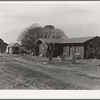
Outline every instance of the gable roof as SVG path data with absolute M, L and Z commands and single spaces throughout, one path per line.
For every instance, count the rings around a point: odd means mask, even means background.
M 60 43 L 62 39 L 56 39 L 44 38 L 39 38 L 35 43 L 35 44 L 40 41 L 44 43 Z
M 39 38 L 46 43 L 60 43 L 61 41 L 61 39 L 51 39 L 47 38 L 45 39 Z
M 96 37 L 98 36 L 90 36 L 88 37 L 82 37 L 70 38 L 64 39 L 59 43 L 83 43 L 87 41 Z
M 7 47 L 8 44 L 4 42 L 3 42 Z
M 98 36 L 90 36 L 88 37 L 82 37 L 70 38 L 56 39 L 52 39 L 48 38 L 44 39 L 45 38 L 39 38 L 35 43 L 36 45 L 37 42 L 41 43 L 42 41 L 45 45 L 45 43 L 57 43 L 61 44 L 70 43 L 83 43 L 96 37 Z
M 16 45 L 19 45 L 20 47 L 19 43 L 10 43 L 9 42 L 8 47 L 12 47 Z

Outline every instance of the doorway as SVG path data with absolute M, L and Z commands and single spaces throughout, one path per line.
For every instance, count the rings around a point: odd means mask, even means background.
M 13 50 L 13 54 L 19 54 L 19 47 L 14 47 Z

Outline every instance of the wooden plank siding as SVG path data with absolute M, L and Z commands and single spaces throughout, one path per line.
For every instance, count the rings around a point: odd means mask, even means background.
M 63 53 L 67 55 L 65 56 L 69 56 L 69 46 L 67 46 L 63 48 Z
M 84 46 L 80 46 L 80 55 L 83 60 L 84 58 Z
M 84 59 L 84 46 L 66 46 L 64 47 L 63 48 L 63 54 L 66 54 L 66 57 L 68 57 L 72 56 L 72 52 L 74 52 L 74 54 L 79 53 L 80 58 L 83 59 Z M 72 51 L 72 49 L 73 49 L 73 50 Z
M 45 43 L 41 43 L 39 47 L 39 55 L 43 54 L 44 55 L 45 55 L 47 50 L 44 44 Z
M 48 44 L 49 43 L 50 44 L 54 44 L 54 54 L 53 52 L 54 56 L 53 54 L 54 57 L 61 56 L 64 54 L 67 56 L 65 57 L 69 57 L 73 55 L 72 52 L 72 51 L 76 54 L 74 55 L 79 55 L 76 57 L 80 56 L 80 58 L 85 59 L 87 59 L 87 55 L 88 45 L 92 42 L 97 39 L 98 40 L 99 39 L 100 41 L 100 37 L 98 36 L 90 36 L 92 37 L 88 36 L 90 37 L 80 37 L 72 38 L 58 39 L 39 39 L 35 44 L 39 47 L 40 44 L 41 46 L 41 43 Z M 39 48 L 37 51 L 38 53 L 36 54 L 39 54 Z M 74 51 L 73 49 L 74 47 Z

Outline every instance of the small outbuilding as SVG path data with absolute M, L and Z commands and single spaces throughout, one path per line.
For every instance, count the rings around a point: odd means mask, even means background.
M 9 43 L 6 50 L 6 53 L 11 54 L 21 54 L 22 50 L 22 48 L 20 44 L 18 43 Z
M 0 53 L 5 53 L 6 51 L 7 45 L 9 44 L 5 43 L 1 38 L 0 40 Z

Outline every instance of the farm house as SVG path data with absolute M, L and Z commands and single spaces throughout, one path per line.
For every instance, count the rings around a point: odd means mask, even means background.
M 90 36 L 88 37 L 81 37 L 71 38 L 57 39 L 38 39 L 35 43 L 35 44 L 38 48 L 37 53 L 38 51 L 38 55 L 43 54 L 45 54 L 48 50 L 48 46 L 51 45 L 51 49 L 54 45 L 54 56 L 56 56 L 56 57 L 64 54 L 66 57 L 69 57 L 73 55 L 74 52 L 74 56 L 75 55 L 82 59 L 86 59 L 87 54 L 86 54 L 88 46 L 89 43 L 94 40 L 98 38 L 99 40 L 100 38 L 100 37 L 96 36 Z

